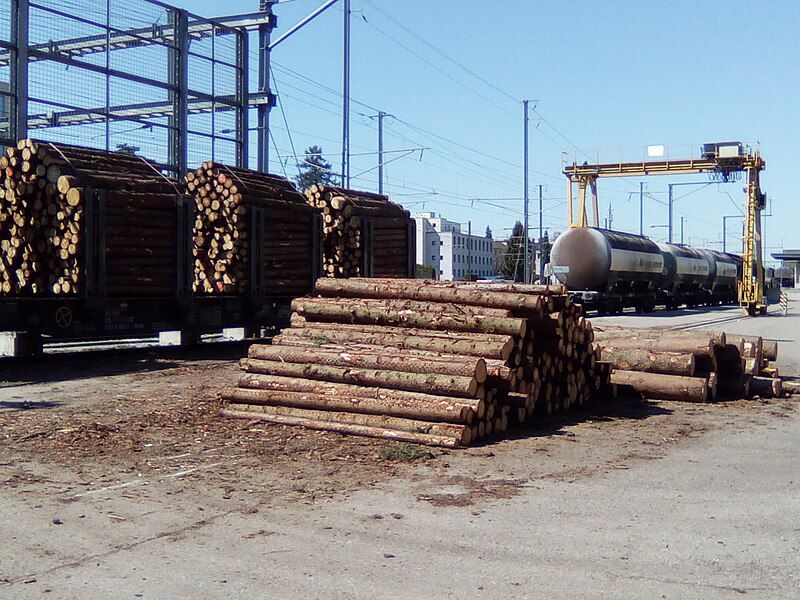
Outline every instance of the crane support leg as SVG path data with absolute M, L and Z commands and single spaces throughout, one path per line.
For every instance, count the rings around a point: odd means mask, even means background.
M 743 255 L 743 271 L 739 289 L 739 304 L 748 315 L 764 314 L 766 310 L 766 305 L 764 295 L 764 277 L 761 230 L 761 212 L 764 206 L 764 200 L 760 188 L 759 173 L 762 168 L 760 164 L 754 164 L 746 169 L 748 177 L 747 198 Z

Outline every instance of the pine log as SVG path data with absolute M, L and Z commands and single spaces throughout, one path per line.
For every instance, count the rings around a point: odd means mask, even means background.
M 406 309 L 400 311 L 388 310 L 370 306 L 350 306 L 325 299 L 300 298 L 292 301 L 292 309 L 307 318 L 325 321 L 373 324 L 380 324 L 430 329 L 498 333 L 524 337 L 527 330 L 527 322 L 523 319 L 507 317 L 485 316 L 478 314 L 470 316 L 457 316 L 443 311 L 450 310 L 450 305 L 437 309 L 431 306 L 433 313 L 427 311 Z
M 248 372 L 289 377 L 302 377 L 319 380 L 368 386 L 386 387 L 394 389 L 468 398 L 478 397 L 479 384 L 474 377 L 462 377 L 447 375 L 402 372 L 373 369 L 356 369 L 314 364 L 303 364 L 255 359 L 243 359 L 242 365 Z
M 433 285 L 429 280 L 395 279 L 373 281 L 369 279 L 318 279 L 315 292 L 323 296 L 384 299 L 397 299 L 402 298 L 426 302 L 448 303 L 527 312 L 538 314 L 542 312 L 543 304 L 541 297 L 507 292 L 489 292 L 473 289 L 462 289 L 456 286 Z
M 430 435 L 457 438 L 462 445 L 470 444 L 471 436 L 471 430 L 468 426 L 446 423 L 437 423 L 389 416 L 344 412 L 325 411 L 278 406 L 259 405 L 254 406 L 251 410 L 274 416 L 282 416 L 307 419 L 323 422 L 332 422 L 409 432 Z
M 672 340 L 676 339 L 689 340 L 703 345 L 710 341 L 716 346 L 723 346 L 727 344 L 725 332 L 699 331 L 681 331 L 653 328 L 637 328 L 609 326 L 593 327 L 595 338 L 599 341 L 624 339 L 629 340 L 643 340 L 648 343 Z
M 374 400 L 405 405 L 418 408 L 421 414 L 426 406 L 433 410 L 444 410 L 450 407 L 459 415 L 462 409 L 468 409 L 474 412 L 477 418 L 484 418 L 487 403 L 482 399 L 473 399 L 450 397 L 399 390 L 305 379 L 249 373 L 245 373 L 240 378 L 238 384 L 239 388 L 280 391 L 281 392 L 302 392 L 333 397 L 352 398 L 369 398 Z
M 320 410 L 325 410 L 393 416 L 423 420 L 468 424 L 474 420 L 475 412 L 473 408 L 443 400 L 435 402 L 411 400 L 407 399 L 390 401 L 377 398 L 320 394 L 308 392 L 283 391 L 241 388 L 233 388 L 223 393 L 222 397 L 227 401 L 250 404 L 261 404 Z
M 496 283 L 462 282 L 457 282 L 458 288 L 471 289 L 475 289 L 499 292 L 507 292 L 527 294 L 556 295 L 562 295 L 567 293 L 566 287 L 562 285 L 550 285 L 530 284 L 512 283 L 514 284 Z M 433 284 L 445 286 L 451 285 L 453 282 L 437 280 Z
M 661 352 L 657 353 L 635 348 L 627 348 L 615 349 L 607 346 L 602 352 L 602 358 L 611 363 L 617 369 L 629 371 L 637 371 L 689 376 L 695 376 L 695 354 L 680 354 Z
M 749 378 L 749 391 L 751 395 L 758 396 L 762 398 L 769 398 L 778 397 L 782 394 L 783 388 L 783 383 L 781 379 L 777 378 L 771 378 L 754 376 Z
M 672 400 L 694 402 L 708 402 L 709 393 L 708 378 L 704 377 L 689 377 L 674 375 L 628 371 L 614 369 L 611 374 L 610 383 L 619 386 L 624 390 L 634 393 L 648 399 Z
M 518 338 L 508 334 L 496 334 L 481 332 L 474 332 L 437 330 L 368 324 L 336 323 L 336 329 L 372 333 L 382 333 L 404 335 L 417 335 L 425 337 L 432 337 L 497 343 L 505 345 L 509 344 L 511 348 L 518 343 Z M 333 326 L 330 322 L 311 321 L 294 312 L 290 317 L 291 327 L 296 328 L 329 329 Z
M 510 342 L 482 342 L 470 339 L 460 339 L 449 337 L 393 334 L 389 333 L 372 333 L 341 329 L 333 326 L 329 329 L 317 328 L 291 329 L 283 330 L 281 334 L 274 339 L 274 343 L 282 345 L 296 345 L 300 341 L 304 345 L 310 344 L 319 345 L 328 343 L 380 345 L 402 349 L 414 349 L 458 355 L 464 355 L 507 360 L 514 345 Z
M 327 421 L 318 421 L 306 418 L 294 417 L 242 410 L 225 409 L 221 413 L 226 416 L 259 420 L 285 425 L 300 426 L 314 430 L 333 431 L 338 433 L 385 439 L 448 448 L 456 448 L 461 445 L 460 438 L 393 430 L 382 428 Z
M 679 337 L 663 337 L 652 339 L 633 339 L 629 338 L 599 339 L 595 341 L 595 346 L 601 348 L 603 354 L 626 349 L 644 349 L 649 352 L 660 353 L 693 354 L 699 356 L 715 357 L 713 341 L 698 341 L 691 339 L 683 339 Z
M 328 351 L 321 348 L 311 351 L 304 348 L 254 344 L 249 348 L 248 357 L 257 359 L 298 363 L 312 363 L 322 365 L 376 369 L 405 372 L 442 374 L 474 378 L 479 383 L 486 381 L 487 367 L 485 360 L 480 358 L 468 358 L 451 355 L 443 356 L 430 353 L 426 355 L 414 354 L 400 354 L 376 348 L 369 352 L 356 348 L 347 348 L 336 351 Z
M 792 394 L 792 395 L 800 393 L 800 382 L 792 381 L 782 380 L 782 391 L 788 394 Z

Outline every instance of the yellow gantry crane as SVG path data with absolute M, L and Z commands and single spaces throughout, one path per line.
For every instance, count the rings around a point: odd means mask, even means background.
M 739 303 L 748 315 L 765 314 L 767 307 L 764 294 L 764 275 L 761 230 L 761 212 L 765 206 L 765 197 L 760 188 L 760 173 L 766 166 L 757 149 L 746 148 L 739 141 L 703 144 L 700 158 L 588 164 L 575 162 L 563 170 L 567 180 L 567 215 L 570 228 L 590 226 L 587 214 L 587 189 L 591 191 L 593 227 L 599 227 L 599 211 L 597 189 L 597 179 L 603 177 L 637 177 L 653 175 L 683 175 L 709 173 L 723 181 L 729 181 L 735 173 L 745 173 L 747 178 L 747 193 L 743 247 L 743 271 L 738 290 Z M 578 209 L 576 214 L 574 210 L 573 184 L 578 184 Z

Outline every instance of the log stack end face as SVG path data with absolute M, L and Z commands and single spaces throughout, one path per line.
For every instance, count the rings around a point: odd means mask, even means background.
M 87 267 L 84 257 L 86 251 L 105 255 L 105 293 L 110 296 L 159 296 L 173 293 L 175 284 L 177 220 L 175 197 L 181 194 L 176 182 L 161 174 L 157 166 L 141 157 L 62 144 L 25 139 L 10 147 L 0 159 L 0 269 L 0 294 L 19 296 L 74 296 L 86 288 Z M 90 236 L 84 228 L 91 211 L 94 220 L 103 219 L 105 244 L 104 248 L 86 248 Z
M 414 252 L 412 219 L 409 212 L 382 195 L 330 186 L 313 186 L 306 191 L 307 203 L 322 213 L 323 259 L 322 273 L 324 277 L 341 278 L 366 276 L 399 278 L 414 276 L 408 272 L 411 262 L 409 258 Z
M 210 162 L 206 162 L 185 177 L 185 184 L 195 203 L 195 219 L 193 228 L 194 292 L 203 295 L 246 295 L 295 297 L 309 293 L 312 287 L 317 259 L 313 252 L 316 247 L 314 212 L 306 203 L 305 199 L 288 180 L 282 177 Z

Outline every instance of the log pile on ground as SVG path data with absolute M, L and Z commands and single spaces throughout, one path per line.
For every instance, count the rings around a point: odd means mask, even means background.
M 365 261 L 371 261 L 369 271 L 375 277 L 408 277 L 413 275 L 408 272 L 409 255 L 413 250 L 409 232 L 411 221 L 409 212 L 389 200 L 387 196 L 337 187 L 312 185 L 306 192 L 308 204 L 322 211 L 323 225 L 323 276 L 338 278 L 357 277 L 365 275 Z
M 690 331 L 653 328 L 595 327 L 596 343 L 603 359 L 612 365 L 611 381 L 621 393 L 632 393 L 646 398 L 698 402 L 713 402 L 719 398 L 774 397 L 782 394 L 782 382 L 776 369 L 769 364 L 777 358 L 777 342 L 764 340 L 757 336 L 745 336 L 720 332 L 694 330 Z
M 226 414 L 318 429 L 456 448 L 504 431 L 513 424 L 548 415 L 584 403 L 608 384 L 609 365 L 597 361 L 591 327 L 559 286 L 510 285 L 489 287 L 477 284 L 405 279 L 318 279 L 315 296 L 294 300 L 291 327 L 282 331 L 270 345 L 253 345 L 241 365 L 245 372 L 236 388 L 225 391 Z
M 110 295 L 158 295 L 170 293 L 175 287 L 177 206 L 180 194 L 173 181 L 163 176 L 155 165 L 138 156 L 25 139 L 8 148 L 0 160 L 0 290 L 4 295 L 27 296 L 56 296 L 75 295 L 84 289 L 86 273 L 86 252 L 93 252 L 98 269 L 104 256 L 105 292 Z M 103 247 L 86 248 L 90 217 L 102 230 Z M 93 193 L 97 191 L 98 213 L 90 216 L 88 203 L 96 201 Z
M 193 230 L 194 292 L 208 294 L 242 294 L 250 292 L 251 278 L 256 276 L 264 288 L 293 296 L 307 294 L 313 284 L 313 263 L 319 259 L 312 254 L 314 248 L 312 219 L 315 213 L 306 203 L 305 198 L 283 177 L 207 161 L 185 177 L 186 188 L 194 198 L 196 212 Z M 259 273 L 253 273 L 253 260 Z

